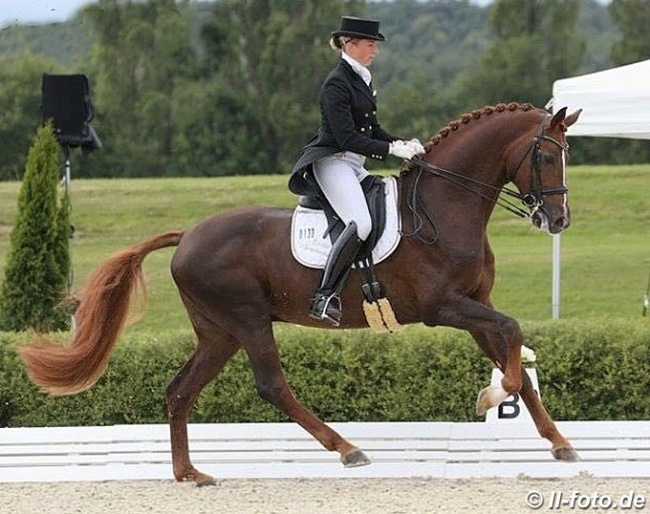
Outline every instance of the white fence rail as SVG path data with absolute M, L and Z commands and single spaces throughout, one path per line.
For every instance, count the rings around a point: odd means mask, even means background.
M 332 427 L 362 449 L 373 462 L 368 467 L 344 469 L 336 453 L 326 451 L 302 429 L 294 423 L 238 424 L 191 424 L 189 428 L 191 455 L 198 468 L 219 478 L 298 478 L 429 477 L 450 478 L 527 476 L 544 478 L 573 476 L 583 473 L 601 477 L 650 477 L 650 421 L 623 422 L 606 421 L 602 422 L 559 422 L 558 427 L 572 442 L 583 460 L 576 463 L 557 462 L 551 456 L 549 442 L 541 439 L 532 425 L 519 423 L 509 424 L 424 422 L 362 423 L 331 423 Z M 168 425 L 122 425 L 103 427 L 0 428 L 0 482 L 88 481 L 151 479 L 172 479 L 172 472 Z

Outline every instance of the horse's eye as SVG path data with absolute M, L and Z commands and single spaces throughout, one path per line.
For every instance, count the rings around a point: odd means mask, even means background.
M 553 164 L 555 161 L 555 156 L 551 154 L 544 154 L 543 159 L 544 163 L 547 164 Z

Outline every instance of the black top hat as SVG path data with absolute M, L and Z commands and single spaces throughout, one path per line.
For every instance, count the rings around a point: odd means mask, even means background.
M 354 37 L 379 41 L 385 41 L 385 37 L 379 32 L 379 22 L 377 21 L 371 20 L 348 16 L 343 16 L 341 20 L 340 27 L 337 31 L 331 33 L 333 37 L 342 36 Z

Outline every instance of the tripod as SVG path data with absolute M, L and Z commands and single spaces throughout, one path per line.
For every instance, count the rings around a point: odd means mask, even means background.
M 645 293 L 643 296 L 643 312 L 640 314 L 645 317 L 645 316 L 648 312 L 648 310 L 650 307 L 650 273 L 648 273 L 648 285 L 646 288 Z
M 71 188 L 71 171 L 70 150 L 70 146 L 66 144 L 62 144 L 62 147 L 64 155 L 64 174 L 62 181 L 64 188 L 64 197 L 68 211 L 68 218 L 71 214 L 71 202 L 70 198 Z M 74 276 L 72 262 L 72 248 L 73 250 L 72 240 L 74 232 L 74 226 L 70 225 L 69 254 L 70 259 L 67 276 L 67 293 L 70 294 L 72 288 Z

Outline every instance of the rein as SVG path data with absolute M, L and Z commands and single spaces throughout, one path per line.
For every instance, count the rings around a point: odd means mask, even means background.
M 419 158 L 415 157 L 409 160 L 420 168 L 425 170 L 434 175 L 441 177 L 470 192 L 480 197 L 488 200 L 522 218 L 528 218 L 530 215 L 527 211 L 517 206 L 508 199 L 502 197 L 502 193 L 509 196 L 515 197 L 525 203 L 521 194 L 513 190 L 506 187 L 498 187 L 451 171 L 437 166 L 432 165 Z M 489 189 L 499 194 L 496 198 L 480 191 L 472 186 L 474 184 Z M 421 172 L 416 179 L 413 193 L 416 194 L 417 190 L 417 185 L 421 176 Z
M 510 181 L 514 181 L 526 157 L 532 152 L 531 169 L 531 189 L 528 193 L 522 194 L 505 186 L 498 187 L 487 183 L 431 164 L 418 157 L 407 160 L 419 168 L 419 172 L 414 183 L 408 206 L 414 216 L 415 222 L 415 227 L 412 233 L 402 235 L 409 236 L 417 235 L 420 240 L 426 244 L 434 244 L 437 240 L 438 231 L 434 222 L 424 208 L 423 210 L 430 224 L 434 227 L 437 235 L 430 240 L 425 242 L 418 234 L 423 223 L 420 216 L 417 212 L 417 204 L 423 207 L 418 192 L 418 186 L 423 170 L 445 179 L 462 188 L 503 208 L 521 218 L 528 219 L 543 203 L 543 198 L 550 195 L 566 194 L 568 190 L 567 186 L 543 189 L 541 178 L 541 141 L 545 140 L 553 143 L 565 152 L 569 153 L 569 145 L 542 133 L 545 119 L 540 122 L 537 133 L 532 142 L 520 160 Z M 516 205 L 504 196 L 511 197 L 521 201 L 528 210 L 522 208 Z M 476 186 L 487 189 L 496 194 L 491 196 L 479 190 Z

